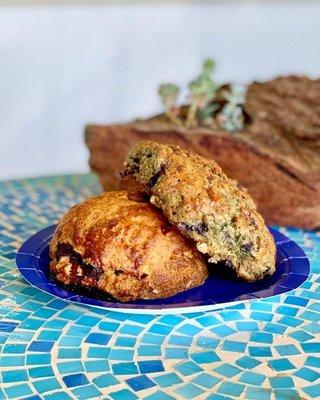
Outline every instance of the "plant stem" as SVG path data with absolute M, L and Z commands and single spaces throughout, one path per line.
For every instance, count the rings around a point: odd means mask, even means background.
M 196 104 L 192 102 L 189 108 L 186 123 L 186 127 L 189 128 L 193 127 L 195 125 L 195 121 L 196 113 L 198 108 Z
M 183 123 L 181 119 L 175 116 L 169 111 L 168 110 L 165 114 L 168 119 L 173 123 L 181 127 L 183 126 Z

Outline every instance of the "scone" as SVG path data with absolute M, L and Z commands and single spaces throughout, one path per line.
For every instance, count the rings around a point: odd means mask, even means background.
M 249 194 L 234 181 L 228 178 L 214 161 L 208 160 L 174 145 L 163 145 L 148 141 L 144 141 L 139 143 L 134 147 L 125 160 L 125 168 L 121 175 L 128 182 L 132 182 L 132 178 L 149 194 L 151 203 L 160 208 L 171 223 L 175 226 L 186 236 L 194 240 L 199 251 L 210 256 L 209 262 L 215 263 L 223 261 L 234 270 L 238 277 L 251 282 L 272 274 L 275 270 L 275 256 L 276 252 L 274 240 Z
M 206 264 L 202 256 L 196 249 L 192 241 L 186 238 L 173 226 L 166 219 L 159 210 L 149 203 L 141 193 L 121 191 L 122 192 L 109 192 L 89 199 L 71 208 L 60 221 L 53 236 L 50 247 L 50 255 L 52 259 L 50 266 L 51 274 L 55 280 L 71 288 L 81 287 L 106 293 L 116 299 L 123 301 L 146 299 L 166 298 L 180 292 L 203 284 L 208 274 Z

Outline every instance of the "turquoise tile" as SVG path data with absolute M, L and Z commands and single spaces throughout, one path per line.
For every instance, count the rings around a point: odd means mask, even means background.
M 70 395 L 65 392 L 61 391 L 56 392 L 51 394 L 45 394 L 44 397 L 45 400 L 71 400 L 73 399 Z
M 227 310 L 223 311 L 220 311 L 219 315 L 223 320 L 224 321 L 238 321 L 244 319 L 243 315 L 238 311 L 234 311 Z
M 87 354 L 88 354 L 88 358 L 100 358 L 104 359 L 108 358 L 110 353 L 111 349 L 107 347 L 103 347 L 99 346 L 96 347 L 92 346 L 94 347 L 90 347 Z
M 35 354 L 28 354 L 26 360 L 26 364 L 29 365 L 46 365 L 51 364 L 51 355 L 49 354 L 41 354 L 41 358 L 38 353 Z
M 163 315 L 158 321 L 158 322 L 169 325 L 174 326 L 178 325 L 180 322 L 184 320 L 185 319 L 181 316 L 173 315 Z
M 81 386 L 72 390 L 73 393 L 76 397 L 79 400 L 95 399 L 102 395 L 102 393 L 93 385 L 92 384 L 85 386 Z M 121 399 L 124 400 L 124 399 L 125 398 Z
M 307 353 L 320 353 L 320 341 L 319 343 L 315 342 L 311 342 L 313 343 L 302 343 L 301 346 L 304 352 Z
M 294 387 L 294 382 L 291 377 L 285 376 L 277 376 L 275 377 L 269 377 L 270 384 L 272 388 L 287 388 Z
M 275 389 L 273 393 L 274 395 L 275 400 L 289 400 L 287 399 L 294 400 L 301 400 L 301 398 L 298 392 L 294 389 Z
M 23 369 L 19 370 L 12 370 L 2 371 L 1 376 L 2 374 L 2 382 L 5 383 L 17 382 L 24 381 L 28 381 L 28 375 L 26 370 L 21 370 Z
M 51 366 L 43 366 L 41 367 L 37 367 L 31 368 L 27 371 L 29 371 L 29 376 L 32 378 L 37 378 L 54 376 L 54 372 Z
M 162 346 L 148 345 L 142 345 L 138 347 L 137 352 L 138 356 L 159 356 L 162 354 L 161 347 Z
M 273 318 L 273 314 L 272 313 L 268 313 L 256 311 L 252 311 L 250 315 L 251 318 L 256 320 L 259 321 L 271 322 Z
M 198 327 L 187 323 L 183 325 L 177 329 L 177 332 L 179 332 L 185 335 L 189 336 L 193 336 L 197 334 L 202 331 L 202 330 L 203 329 Z
M 64 309 L 63 311 L 59 313 L 58 317 L 63 318 L 61 319 L 71 320 L 75 320 L 82 316 L 83 314 L 83 312 L 77 310 L 73 310 L 68 308 L 69 309 Z
M 252 369 L 256 367 L 258 365 L 262 363 L 254 358 L 246 356 L 244 356 L 242 357 L 236 361 L 236 364 L 240 367 L 244 369 Z
M 169 335 L 172 330 L 174 327 L 162 324 L 154 324 L 149 328 L 149 332 L 152 333 L 160 335 Z M 123 332 L 122 329 L 121 332 Z
M 133 400 L 138 399 L 138 396 L 134 393 L 127 389 L 124 389 L 119 391 L 111 393 L 110 394 L 110 398 L 114 400 Z
M 176 399 L 168 394 L 167 394 L 162 391 L 158 391 L 154 393 L 145 397 L 144 396 L 144 400 L 174 400 Z
M 23 321 L 20 325 L 19 328 L 22 329 L 33 330 L 35 331 L 39 329 L 45 322 L 45 320 L 28 317 L 28 318 Z
M 166 338 L 162 335 L 154 334 L 147 333 L 143 335 L 141 339 L 141 343 L 147 344 L 151 344 L 160 345 L 163 343 Z
M 109 364 L 107 360 L 93 360 L 91 361 L 84 361 L 85 369 L 87 373 L 92 372 L 108 372 L 110 369 Z
M 272 391 L 271 390 L 271 389 L 256 387 L 250 387 L 250 386 L 246 388 L 245 395 L 245 399 L 248 400 L 270 400 Z
M 169 373 L 161 375 L 154 377 L 153 376 L 153 380 L 162 388 L 170 387 L 177 384 L 182 382 L 181 378 L 176 374 L 174 373 Z
M 130 361 L 133 360 L 134 354 L 134 350 L 122 349 L 117 349 L 113 348 L 110 352 L 109 359 L 112 360 Z
M 214 362 L 221 361 L 220 357 L 215 353 L 211 351 L 207 351 L 203 352 L 193 353 L 191 356 L 192 360 L 196 362 L 197 364 L 210 363 Z
M 309 382 L 314 382 L 320 377 L 320 373 L 312 369 L 307 367 L 304 367 L 294 372 L 294 375 Z M 318 365 L 318 369 L 320 366 L 320 365 Z
M 215 338 L 203 336 L 199 336 L 197 341 L 197 345 L 200 347 L 208 348 L 209 349 L 213 349 L 217 347 L 219 343 L 219 340 Z
M 232 334 L 236 332 L 235 330 L 226 325 L 222 325 L 218 326 L 211 328 L 211 331 L 215 333 L 216 335 L 220 337 L 224 337 Z
M 319 368 L 320 364 L 320 357 L 310 356 L 308 356 L 305 362 L 305 364 L 306 366 L 315 367 Z
M 257 322 L 245 321 L 237 321 L 236 324 L 237 330 L 242 331 L 257 331 L 259 328 Z
M 79 336 L 84 337 L 88 335 L 88 334 L 91 330 L 91 328 L 89 327 L 84 326 L 80 326 L 74 325 L 69 328 L 66 333 L 68 335 L 75 336 Z
M 249 355 L 253 357 L 272 357 L 272 352 L 270 347 L 262 346 L 248 346 Z
M 263 343 L 272 343 L 273 341 L 273 336 L 271 333 L 263 332 L 252 332 L 250 339 L 250 341 L 254 342 Z
M 203 373 L 198 374 L 191 382 L 199 386 L 201 386 L 205 388 L 210 389 L 218 383 L 220 382 L 220 379 L 205 372 L 201 372 Z
M 169 344 L 177 346 L 190 346 L 192 342 L 193 338 L 189 336 L 185 336 L 171 335 L 168 342 Z
M 219 387 L 218 392 L 219 393 L 220 393 L 233 396 L 240 396 L 244 390 L 246 386 L 238 383 L 227 382 L 223 382 L 221 386 Z
M 244 371 L 241 375 L 239 379 L 240 382 L 253 385 L 260 386 L 262 385 L 266 378 L 265 376 L 259 373 L 257 373 L 249 371 Z
M 285 359 L 272 360 L 268 361 L 269 366 L 274 370 L 278 372 L 280 372 L 294 369 L 296 368 L 288 359 L 284 358 Z
M 76 359 L 77 358 L 81 358 L 81 353 L 82 355 L 81 348 L 60 348 L 58 351 L 58 358 L 61 359 L 67 359 L 72 358 Z
M 55 318 L 53 319 L 51 319 L 44 324 L 45 327 L 51 329 L 63 329 L 68 323 L 68 321 L 66 320 Z M 77 328 L 75 327 L 74 327 L 75 329 Z
M 128 320 L 135 322 L 136 322 L 143 324 L 147 324 L 156 318 L 156 316 L 145 314 L 128 314 Z
M 197 386 L 192 384 L 192 383 L 188 383 L 175 390 L 176 394 L 177 393 L 185 399 L 192 399 L 196 398 L 204 393 L 204 391 L 200 388 Z
M 25 344 L 17 344 L 9 343 L 11 344 L 7 344 L 3 347 L 2 352 L 4 354 L 21 354 L 25 353 L 27 345 Z
M 188 361 L 175 365 L 175 369 L 179 371 L 182 375 L 187 376 L 192 375 L 198 372 L 202 371 L 202 368 L 192 361 Z
M 168 359 L 184 359 L 188 358 L 188 352 L 189 352 L 188 348 L 176 348 L 172 347 L 174 348 L 166 348 L 165 351 L 165 358 Z
M 136 364 L 133 362 L 124 362 L 126 363 L 121 363 L 113 364 L 112 366 L 112 370 L 115 375 L 129 375 L 136 374 L 138 373 L 138 369 Z
M 80 346 L 82 342 L 82 338 L 81 337 L 69 336 L 62 336 L 58 342 L 59 346 L 64 347 L 78 347 Z
M 289 345 L 282 345 L 274 346 L 276 350 L 279 354 L 280 356 L 284 356 L 295 355 L 300 354 L 300 352 L 297 348 L 297 347 L 291 344 Z
M 208 327 L 216 325 L 221 324 L 222 321 L 216 317 L 211 315 L 204 315 L 206 316 L 202 316 L 196 319 L 203 327 Z
M 213 369 L 218 374 L 226 377 L 229 378 L 233 377 L 237 375 L 238 375 L 241 371 L 242 370 L 233 365 L 226 363 Z
M 282 317 L 278 322 L 281 324 L 283 324 L 292 327 L 296 327 L 302 324 L 303 321 L 299 319 L 289 316 L 284 316 L 286 317 Z
M 80 372 L 84 372 L 84 368 L 83 363 L 82 361 L 78 361 L 72 360 L 73 361 L 61 362 L 57 363 L 58 371 L 59 369 L 60 374 L 66 374 Z
M 61 336 L 62 332 L 57 330 L 52 330 L 42 329 L 38 336 L 37 337 L 38 340 L 51 340 L 55 341 Z
M 302 390 L 312 399 L 313 399 L 317 400 L 319 396 L 320 390 L 320 383 L 318 384 L 313 384 L 309 386 L 304 387 Z
M 216 393 L 212 394 L 210 394 L 207 398 L 206 396 L 206 400 L 228 400 L 232 399 L 228 396 L 221 395 Z
M 281 305 L 276 308 L 276 311 L 278 314 L 282 314 L 288 316 L 295 316 L 297 314 L 298 310 L 298 308 L 294 307 L 287 306 Z
M 50 309 L 45 308 L 41 308 L 32 314 L 33 317 L 48 319 L 58 311 Z
M 311 340 L 315 337 L 314 336 L 309 334 L 306 332 L 302 330 L 296 330 L 288 335 L 300 342 L 304 342 L 310 340 Z
M 45 378 L 47 379 L 36 380 L 38 381 L 33 381 L 32 383 L 37 392 L 41 394 L 45 392 L 53 391 L 54 390 L 59 389 L 62 387 L 56 378 Z
M 13 367 L 24 366 L 25 362 L 25 356 L 23 355 L 10 355 L 8 356 L 1 356 L 0 361 L 0 367 Z
M 244 353 L 247 345 L 245 342 L 242 342 L 230 340 L 225 340 L 222 347 L 223 350 L 233 352 Z
M 100 323 L 99 326 L 100 329 L 105 331 L 108 332 L 114 332 L 119 328 L 120 324 L 115 322 L 104 321 Z
M 13 399 L 17 398 L 21 399 L 26 396 L 32 394 L 32 391 L 30 387 L 27 383 L 23 383 L 18 385 L 17 384 L 13 384 L 15 385 L 9 387 L 5 387 L 4 390 L 9 399 Z
M 136 342 L 136 338 L 132 337 L 121 336 L 116 339 L 115 346 L 124 347 L 129 347 L 131 348 L 135 346 Z
M 93 379 L 93 381 L 98 388 L 103 388 L 115 385 L 119 383 L 119 380 L 110 373 L 106 374 L 104 374 L 97 377 Z
M 140 334 L 144 329 L 145 328 L 135 325 L 123 325 L 119 331 L 120 332 L 123 334 L 127 335 L 131 335 L 136 336 Z

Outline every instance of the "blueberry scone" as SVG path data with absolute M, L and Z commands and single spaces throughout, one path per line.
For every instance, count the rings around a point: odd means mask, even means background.
M 263 219 L 256 209 L 256 205 L 245 189 L 239 187 L 236 181 L 229 179 L 214 161 L 205 159 L 178 146 L 157 144 L 149 141 L 144 141 L 137 144 L 128 155 L 124 164 L 124 170 L 121 174 L 126 183 L 133 181 L 150 195 L 150 202 L 162 210 L 167 219 L 187 237 L 192 239 L 200 252 L 209 255 L 209 262 L 214 263 L 222 261 L 234 271 L 238 277 L 250 282 L 260 279 L 267 275 L 271 275 L 275 270 L 275 243 Z
M 160 211 L 148 202 L 144 195 L 138 192 L 110 192 L 91 198 L 71 208 L 59 222 L 50 245 L 50 255 L 52 260 L 50 266 L 52 276 L 55 280 L 72 289 L 84 288 L 92 293 L 98 292 L 107 294 L 118 300 L 125 301 L 140 299 L 152 299 L 169 297 L 177 293 L 203 284 L 208 274 L 207 267 L 203 256 L 196 249 L 194 244 L 169 223 Z

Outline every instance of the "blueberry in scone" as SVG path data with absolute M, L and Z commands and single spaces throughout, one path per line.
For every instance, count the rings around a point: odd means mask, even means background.
M 175 227 L 170 224 L 160 211 L 151 204 L 142 193 L 122 191 L 118 192 L 109 192 L 89 199 L 71 208 L 59 222 L 50 245 L 50 255 L 52 260 L 50 266 L 52 278 L 71 289 L 85 289 L 94 294 L 101 293 L 109 295 L 118 300 L 125 301 L 140 299 L 152 299 L 169 297 L 177 293 L 203 284 L 208 274 L 207 267 L 203 256 L 196 249 L 194 243 L 182 235 Z
M 255 203 L 245 189 L 240 187 L 237 182 L 228 178 L 214 161 L 205 159 L 178 146 L 158 144 L 150 141 L 144 141 L 137 144 L 126 158 L 121 175 L 126 182 L 133 180 L 149 194 L 151 203 L 162 210 L 167 219 L 185 235 L 195 241 L 198 250 L 209 256 L 209 262 L 214 263 L 222 261 L 234 270 L 237 276 L 247 281 L 253 282 L 275 272 L 275 260 L 276 250 L 274 241 L 262 217 L 257 211 Z

